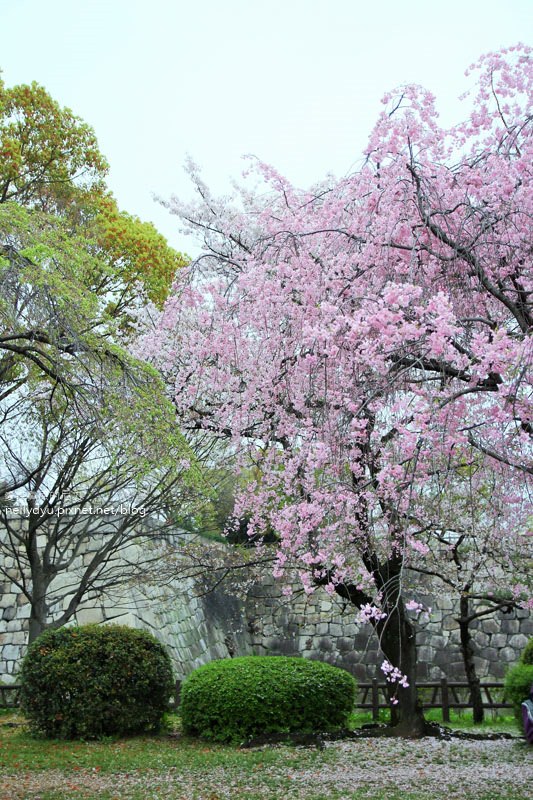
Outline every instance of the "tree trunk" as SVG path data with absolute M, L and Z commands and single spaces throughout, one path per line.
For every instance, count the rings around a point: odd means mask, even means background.
M 37 544 L 39 528 L 30 518 L 26 549 L 29 563 L 31 579 L 31 594 L 28 598 L 30 602 L 29 633 L 28 644 L 30 644 L 43 632 L 47 625 L 48 610 L 47 595 L 50 580 L 46 575 Z
M 401 592 L 401 573 L 403 566 L 401 556 L 393 556 L 384 563 L 380 563 L 376 555 L 366 557 L 365 565 L 373 575 L 376 587 L 382 595 L 382 607 L 387 616 L 381 620 L 374 620 L 373 624 L 379 639 L 380 647 L 385 657 L 393 667 L 397 667 L 407 678 L 409 684 L 407 688 L 391 683 L 391 695 L 399 701 L 391 706 L 391 717 L 392 729 L 395 735 L 413 738 L 423 736 L 427 731 L 427 726 L 417 694 L 416 683 L 417 657 L 415 628 L 407 616 Z M 336 585 L 336 593 L 359 608 L 372 602 L 372 598 L 356 586 L 343 583 Z M 328 580 L 330 575 L 326 575 L 322 581 Z
M 461 649 L 467 681 L 469 686 L 470 694 L 470 699 L 473 709 L 473 719 L 474 723 L 482 723 L 484 719 L 484 712 L 482 696 L 480 686 L 480 680 L 477 674 L 474 659 L 475 652 L 472 638 L 470 630 L 470 602 L 468 596 L 461 596 L 460 601 L 460 616 L 458 620 L 460 631 Z
M 30 602 L 29 633 L 28 644 L 30 644 L 45 630 L 48 613 L 48 609 L 46 601 L 46 588 L 45 581 L 32 570 L 32 592 Z
M 415 629 L 405 612 L 403 601 L 399 596 L 393 607 L 389 607 L 388 616 L 378 626 L 381 650 L 393 667 L 398 667 L 407 678 L 409 685 L 405 688 L 396 683 L 391 683 L 391 697 L 397 698 L 397 704 L 391 705 L 391 723 L 396 734 L 401 736 L 416 738 L 424 735 L 426 731 L 426 726 L 421 705 L 418 698 L 416 683 L 417 658 Z
M 39 613 L 34 613 L 33 603 L 31 613 L 29 620 L 29 629 L 28 644 L 30 644 L 37 639 L 40 634 L 45 630 L 45 625 L 41 622 L 42 618 L 37 614 Z

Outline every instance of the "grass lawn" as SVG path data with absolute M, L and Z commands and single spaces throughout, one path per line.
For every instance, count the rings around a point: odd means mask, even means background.
M 485 713 L 485 721 L 480 725 L 474 725 L 472 719 L 472 712 L 467 710 L 456 711 L 452 709 L 450 713 L 451 721 L 447 723 L 442 723 L 442 710 L 432 709 L 426 711 L 424 715 L 426 719 L 456 730 L 462 730 L 480 733 L 489 733 L 494 732 L 509 733 L 513 735 L 519 735 L 519 730 L 513 715 L 487 711 Z M 350 715 L 350 727 L 357 728 L 372 722 L 372 714 L 368 712 L 358 712 Z M 388 710 L 380 710 L 379 722 L 386 723 L 390 722 L 390 714 Z
M 26 731 L 23 716 L 4 712 L 0 717 L 0 800 L 67 800 L 71 798 L 149 800 L 235 800 L 431 800 L 436 797 L 451 800 L 524 800 L 530 797 L 533 780 L 533 749 L 520 740 L 485 742 L 424 740 L 350 740 L 328 743 L 324 750 L 287 746 L 269 746 L 247 750 L 227 746 L 207 744 L 182 737 L 176 733 L 92 742 L 49 741 L 33 737 Z M 505 720 L 491 725 L 508 731 L 513 720 Z M 367 721 L 368 717 L 359 715 L 357 722 Z M 468 718 L 462 718 L 463 727 L 468 727 Z

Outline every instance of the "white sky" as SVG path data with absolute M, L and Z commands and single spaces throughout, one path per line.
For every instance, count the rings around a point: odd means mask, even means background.
M 482 53 L 522 41 L 530 44 L 533 27 L 533 0 L 328 0 L 83 0 L 0 0 L 0 65 L 6 85 L 36 81 L 95 128 L 101 149 L 111 163 L 110 184 L 122 208 L 154 222 L 176 248 L 195 254 L 196 247 L 179 233 L 177 220 L 152 201 L 152 194 L 192 196 L 182 165 L 188 152 L 203 168 L 205 179 L 218 194 L 227 191 L 230 177 L 238 178 L 243 166 L 240 156 L 251 153 L 270 163 L 300 186 L 310 185 L 330 172 L 342 176 L 358 161 L 379 110 L 381 95 L 401 83 L 417 82 L 435 93 L 444 122 L 453 122 L 464 116 L 457 99 L 467 86 L 463 72 Z

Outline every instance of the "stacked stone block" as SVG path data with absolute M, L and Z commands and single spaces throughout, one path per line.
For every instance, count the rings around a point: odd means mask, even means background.
M 237 599 L 229 588 L 201 595 L 192 579 L 180 578 L 164 590 L 158 586 L 126 586 L 112 596 L 80 606 L 73 622 L 84 624 L 91 622 L 113 622 L 147 629 L 168 647 L 174 666 L 176 678 L 181 679 L 193 669 L 213 659 L 249 654 L 296 655 L 323 660 L 346 669 L 361 681 L 383 676 L 379 669 L 382 661 L 372 627 L 356 623 L 357 610 L 321 589 L 309 596 L 296 592 L 290 599 L 283 595 L 280 586 L 268 573 L 249 593 L 245 599 Z M 453 599 L 446 597 L 421 597 L 422 601 L 433 608 L 430 620 L 421 626 L 417 635 L 419 654 L 419 680 L 437 680 L 445 676 L 451 680 L 465 680 L 459 644 L 459 632 Z M 520 610 L 479 620 L 475 629 L 476 664 L 480 678 L 500 680 L 510 664 L 516 661 L 533 630 L 533 622 L 528 612 Z M 27 642 L 29 608 L 15 581 L 18 576 L 14 559 L 5 558 L 3 564 L 6 573 L 0 585 L 0 681 L 6 684 L 14 682 Z M 58 577 L 57 589 L 76 583 L 75 572 Z M 69 597 L 62 599 L 56 610 L 61 611 Z

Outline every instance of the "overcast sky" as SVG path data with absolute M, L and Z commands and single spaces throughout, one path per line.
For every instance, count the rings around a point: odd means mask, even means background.
M 182 165 L 188 153 L 203 167 L 205 180 L 219 193 L 227 191 L 230 177 L 238 177 L 243 167 L 240 156 L 251 153 L 270 163 L 300 186 L 312 184 L 329 172 L 342 176 L 359 160 L 380 107 L 381 95 L 401 83 L 418 82 L 433 92 L 445 123 L 459 120 L 463 114 L 458 98 L 466 87 L 463 71 L 484 52 L 530 39 L 533 28 L 533 0 L 328 0 L 71 0 L 0 0 L 0 65 L 6 85 L 36 81 L 45 86 L 54 98 L 91 124 L 111 165 L 109 183 L 122 208 L 154 222 L 174 246 L 193 254 L 197 249 L 178 232 L 177 221 L 153 201 L 152 194 L 192 196 Z

